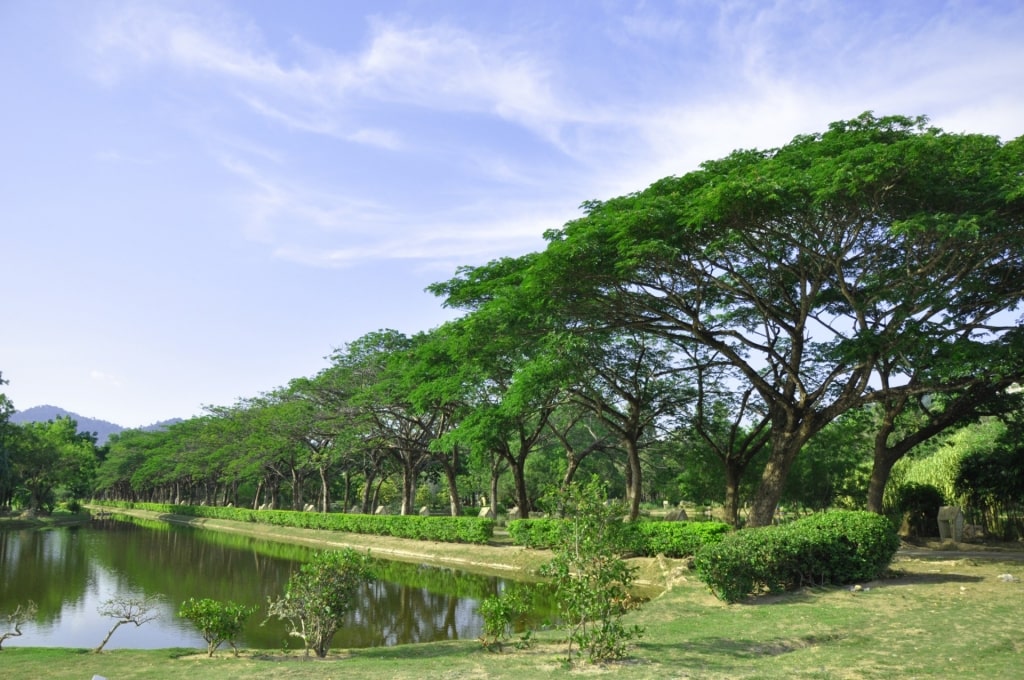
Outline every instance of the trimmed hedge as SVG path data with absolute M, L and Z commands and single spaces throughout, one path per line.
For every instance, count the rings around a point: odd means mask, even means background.
M 378 515 L 328 513 L 275 510 L 257 510 L 212 506 L 198 506 L 112 501 L 97 501 L 98 504 L 129 509 L 136 508 L 159 513 L 270 524 L 272 525 L 387 536 L 444 542 L 486 544 L 493 536 L 494 521 L 488 518 L 468 517 Z
M 732 526 L 723 522 L 705 521 L 670 522 L 664 521 L 639 521 L 630 525 L 639 538 L 638 544 L 641 548 L 640 553 L 648 557 L 662 554 L 670 558 L 683 558 L 693 556 L 705 546 L 717 544 L 728 534 L 734 531 Z
M 694 555 L 702 546 L 716 543 L 733 530 L 730 525 L 718 522 L 669 522 L 654 520 L 640 520 L 623 524 L 624 551 L 643 556 L 653 556 L 661 554 L 671 558 L 682 558 Z M 545 518 L 509 521 L 507 527 L 514 544 L 534 549 L 551 549 L 558 544 L 566 520 Z
M 562 531 L 565 527 L 566 521 L 561 519 L 537 518 L 539 519 L 520 519 L 508 521 L 506 528 L 514 544 L 533 549 L 551 549 L 559 544 Z
M 813 515 L 785 525 L 744 529 L 724 537 L 720 542 L 703 547 L 695 555 L 695 567 L 699 576 L 719 599 L 734 603 L 761 591 L 778 592 L 795 589 L 805 585 L 838 585 L 876 579 L 889 565 L 899 547 L 899 539 L 891 522 L 883 516 L 863 511 L 831 511 Z

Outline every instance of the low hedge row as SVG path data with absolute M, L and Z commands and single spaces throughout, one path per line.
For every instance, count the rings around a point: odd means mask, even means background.
M 290 511 L 282 510 L 258 510 L 213 506 L 199 506 L 113 501 L 102 501 L 102 505 L 123 508 L 136 508 L 159 513 L 270 524 L 274 525 L 437 541 L 443 542 L 487 544 L 493 536 L 494 521 L 490 519 L 474 517 L 372 515 Z
M 726 523 L 711 521 L 670 522 L 666 521 L 640 521 L 630 525 L 639 537 L 638 545 L 642 547 L 641 555 L 650 556 L 662 554 L 670 558 L 681 558 L 693 556 L 705 546 L 716 544 L 733 531 L 733 527 Z
M 623 524 L 623 551 L 642 556 L 653 556 L 661 554 L 671 558 L 682 558 L 694 555 L 702 546 L 718 542 L 733 529 L 727 524 L 716 522 L 670 522 L 654 520 L 640 520 Z M 535 549 L 551 549 L 558 544 L 566 523 L 563 519 L 540 518 L 509 521 L 507 528 L 514 544 Z
M 777 592 L 795 589 L 805 585 L 839 585 L 875 579 L 888 567 L 900 544 L 896 531 L 888 519 L 878 514 L 860 511 L 831 511 L 813 515 L 785 525 L 743 529 L 726 536 L 718 543 L 706 545 L 696 553 L 694 563 L 698 575 L 721 600 L 735 602 L 764 591 Z

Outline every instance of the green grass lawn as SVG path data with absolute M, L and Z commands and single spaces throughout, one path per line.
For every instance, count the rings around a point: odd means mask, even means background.
M 976 558 L 952 560 L 902 559 L 894 563 L 894 577 L 862 585 L 863 589 L 809 589 L 782 596 L 757 598 L 742 604 L 726 605 L 714 599 L 692 573 L 681 573 L 670 589 L 627 617 L 627 622 L 645 626 L 646 632 L 627 661 L 605 666 L 580 665 L 569 670 L 562 661 L 566 650 L 556 631 L 541 631 L 531 649 L 490 653 L 473 640 L 335 652 L 325 660 L 305 659 L 295 652 L 245 650 L 241 659 L 222 649 L 210 660 L 201 650 L 109 651 L 96 655 L 84 651 L 6 646 L 0 653 L 0 677 L 89 679 L 94 673 L 115 680 L 138 678 L 359 678 L 389 680 L 443 678 L 527 680 L 533 678 L 606 675 L 617 679 L 666 678 L 1020 678 L 1024 664 L 1024 639 L 1019 625 L 1024 604 L 1024 562 Z

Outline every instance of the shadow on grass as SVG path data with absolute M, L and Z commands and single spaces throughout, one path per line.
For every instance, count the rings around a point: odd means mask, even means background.
M 463 641 L 400 645 L 388 647 L 378 647 L 359 649 L 354 649 L 350 651 L 352 657 L 359 657 L 363 656 L 386 660 L 409 660 L 437 658 L 452 656 L 466 656 L 467 648 Z M 488 654 L 481 646 L 479 653 Z
M 906 573 L 898 574 L 870 583 L 872 587 L 886 588 L 910 585 L 927 584 L 968 583 L 975 583 L 987 580 L 982 576 L 974 576 L 956 573 L 937 573 Z
M 467 656 L 467 647 L 460 641 L 453 641 L 449 643 L 441 642 L 437 643 L 409 644 L 386 647 L 374 647 L 339 650 L 332 649 L 326 658 L 321 659 L 311 652 L 307 657 L 301 649 L 284 653 L 264 652 L 253 652 L 252 659 L 290 663 L 319 662 L 326 662 L 360 658 L 371 658 L 375 660 L 420 660 L 453 656 Z M 190 650 L 190 654 L 196 654 L 196 650 Z M 481 648 L 480 654 L 488 653 Z
M 982 576 L 975 576 L 956 573 L 895 573 L 881 579 L 854 585 L 834 586 L 810 586 L 783 593 L 767 593 L 734 603 L 729 606 L 752 607 L 772 606 L 813 602 L 821 595 L 831 592 L 844 591 L 853 593 L 868 592 L 874 589 L 888 589 L 914 585 L 972 583 L 977 583 L 987 580 Z
M 733 659 L 746 660 L 777 656 L 816 646 L 826 645 L 841 640 L 843 635 L 809 635 L 793 638 L 779 638 L 767 640 L 756 640 L 715 637 L 698 640 L 692 640 L 679 645 L 662 643 L 639 643 L 637 647 L 649 651 L 652 658 L 683 657 L 672 663 L 684 662 L 691 658 L 700 666 L 707 668 L 709 660 L 725 656 Z

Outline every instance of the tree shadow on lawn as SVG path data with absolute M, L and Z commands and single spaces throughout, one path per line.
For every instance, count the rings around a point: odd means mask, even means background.
M 466 656 L 468 652 L 464 641 L 451 641 L 455 644 L 445 642 L 431 643 L 418 643 L 357 649 L 350 650 L 351 657 L 365 656 L 383 660 L 399 660 L 440 658 L 450 656 Z M 482 647 L 479 653 L 487 653 Z
M 986 580 L 985 576 L 979 576 L 948 572 L 922 573 L 917 572 L 909 573 L 895 571 L 883 578 L 858 584 L 849 584 L 841 586 L 808 586 L 784 593 L 762 594 L 734 604 L 733 606 L 768 606 L 810 602 L 827 593 L 843 591 L 854 594 L 903 586 L 932 584 L 936 585 L 956 583 L 978 583 Z
M 683 657 L 673 661 L 673 666 L 681 662 L 685 665 L 692 658 L 694 665 L 708 669 L 709 660 L 724 656 L 736 659 L 754 659 L 777 656 L 819 645 L 824 645 L 841 640 L 843 636 L 835 634 L 824 634 L 787 638 L 779 638 L 768 640 L 758 640 L 715 637 L 688 641 L 680 644 L 639 642 L 637 647 L 650 652 L 650 658 Z M 727 666 L 720 664 L 722 670 L 728 670 Z
M 924 573 L 915 572 L 911 573 L 896 572 L 891 576 L 864 584 L 864 588 L 886 588 L 910 585 L 960 583 L 978 583 L 986 580 L 985 576 L 979 576 L 948 572 L 944 573 L 940 572 Z

